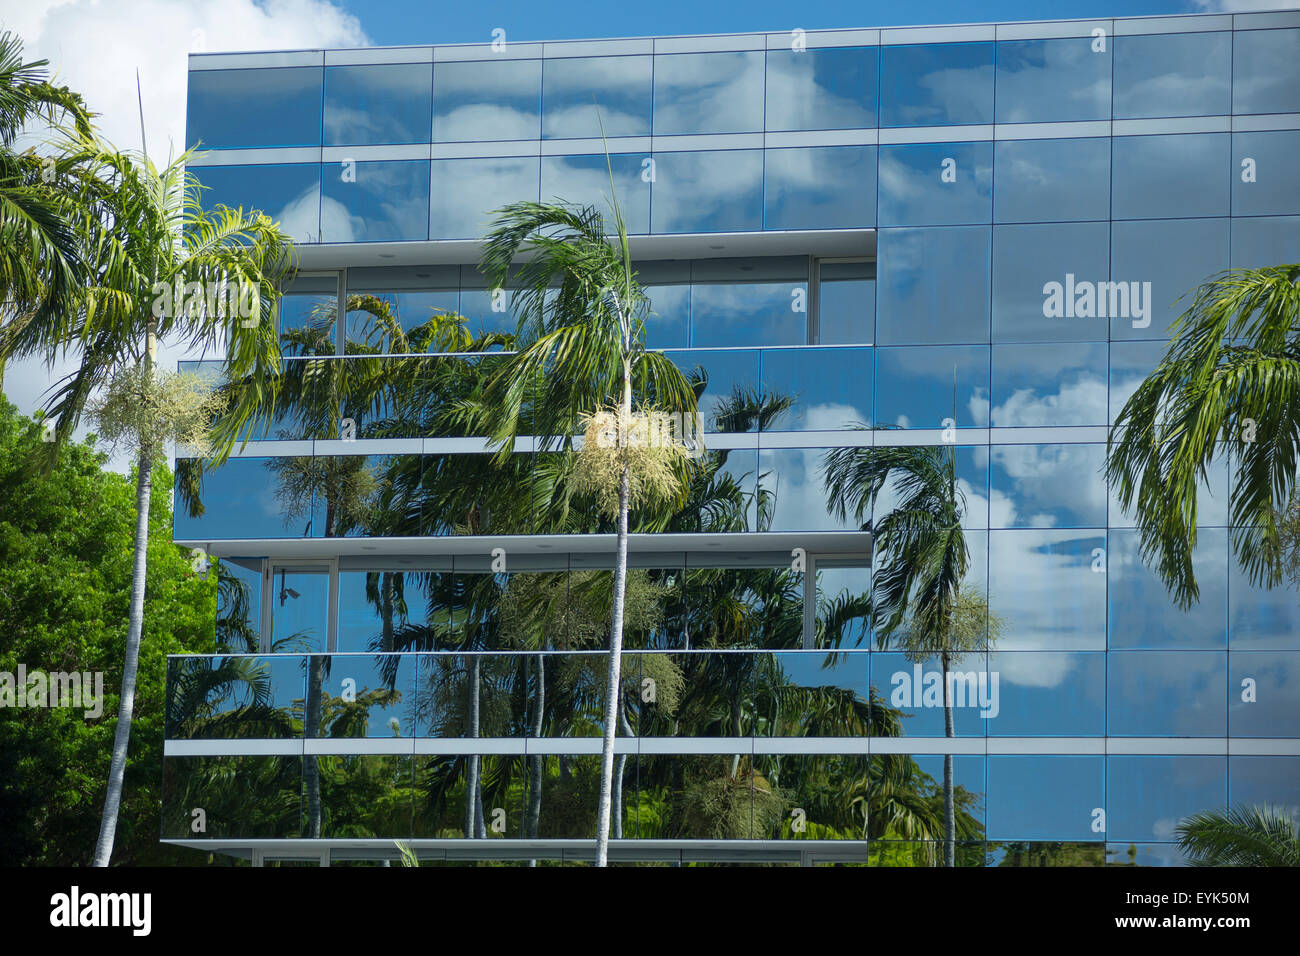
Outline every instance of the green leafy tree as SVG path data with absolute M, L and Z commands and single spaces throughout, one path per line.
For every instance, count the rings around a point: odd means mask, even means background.
M 1177 828 L 1179 844 L 1193 866 L 1300 866 L 1300 835 L 1293 816 L 1281 808 L 1266 806 L 1238 806 L 1219 811 L 1209 811 L 1196 814 L 1180 822 Z

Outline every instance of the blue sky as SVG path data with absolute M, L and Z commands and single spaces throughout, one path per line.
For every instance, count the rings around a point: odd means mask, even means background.
M 460 4 L 432 4 L 425 0 L 347 0 L 342 5 L 357 18 L 370 38 L 378 44 L 488 42 L 495 27 L 507 30 L 507 40 L 534 40 L 761 31 L 938 24 L 969 22 L 1179 14 L 1228 7 L 1249 7 L 1248 3 L 1178 0 L 1007 0 L 913 0 L 909 3 L 837 0 L 813 4 L 793 4 L 785 0 L 651 0 L 647 2 L 534 2 L 490 0 Z

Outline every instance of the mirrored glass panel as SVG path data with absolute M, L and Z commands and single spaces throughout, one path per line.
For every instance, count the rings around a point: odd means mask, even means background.
M 1194 814 L 1221 809 L 1227 801 L 1227 761 L 1225 757 L 1205 756 L 1144 756 L 1112 755 L 1107 758 L 1107 807 L 1106 836 L 1114 840 L 1177 843 L 1177 825 Z
M 1220 652 L 1188 651 L 1113 651 L 1108 654 L 1108 734 L 1116 736 L 1190 736 L 1223 737 L 1226 732 L 1227 655 Z
M 309 725 L 317 728 L 310 736 L 337 738 L 398 738 L 414 736 L 416 707 L 415 683 L 417 656 L 407 654 L 355 654 L 339 653 L 325 657 L 318 674 L 308 673 L 308 702 L 314 701 L 313 694 L 319 694 L 320 702 L 308 715 Z M 318 677 L 320 682 L 317 689 L 311 685 Z
M 876 184 L 876 157 L 874 148 L 865 146 L 842 146 L 792 149 L 771 149 L 765 151 L 764 229 L 819 229 L 868 227 L 875 224 Z
M 993 258 L 993 341 L 1106 341 L 1110 311 L 1123 311 L 1125 297 L 1108 284 L 1108 226 L 1101 222 L 995 226 L 994 231 Z
M 1269 113 L 1292 112 L 1300 101 L 1300 77 L 1293 68 L 1300 56 L 1300 29 L 1240 30 L 1233 33 L 1233 113 Z
M 545 201 L 595 206 L 605 218 L 607 227 L 613 231 L 615 219 L 611 202 L 611 173 L 614 194 L 629 234 L 644 234 L 650 231 L 650 184 L 642 179 L 643 159 L 641 155 L 610 155 L 608 167 L 604 155 L 542 157 L 541 163 L 541 194 Z
M 871 655 L 871 675 L 873 688 L 882 701 L 898 713 L 901 737 L 945 737 L 945 679 L 940 661 L 936 657 L 917 662 L 904 653 L 876 652 Z M 995 691 L 988 672 L 985 653 L 977 652 L 951 659 L 946 679 L 950 688 L 947 694 L 953 727 L 953 736 L 985 736 L 988 720 L 994 713 Z
M 988 455 L 984 446 L 963 447 L 941 444 L 908 449 L 908 456 L 899 464 L 896 449 L 881 445 L 870 448 L 838 449 L 829 456 L 828 471 L 833 474 L 843 467 L 859 468 L 871 464 L 875 458 L 889 461 L 894 471 L 883 484 L 874 502 L 873 517 L 877 525 L 897 507 L 902 495 L 899 485 L 904 475 L 931 470 L 949 476 L 955 466 L 956 498 L 970 563 L 963 585 L 974 588 L 981 596 L 986 590 L 985 572 L 987 545 L 989 478 Z
M 957 427 L 989 427 L 989 350 L 987 346 L 959 346 L 951 347 L 899 348 L 876 350 L 877 372 L 876 422 L 882 426 L 905 428 L 943 428 L 945 418 L 953 418 Z
M 432 95 L 432 71 L 429 63 L 329 66 L 325 68 L 324 115 L 324 145 L 372 145 L 426 143 L 430 128 Z
M 764 54 L 759 51 L 657 55 L 654 66 L 654 112 L 653 131 L 655 135 L 756 132 L 763 130 L 764 94 Z
M 292 460 L 279 458 L 265 459 L 242 458 L 229 460 L 221 467 L 207 470 L 203 475 L 198 497 L 204 513 L 194 516 L 189 511 L 187 493 L 178 482 L 176 491 L 178 506 L 175 511 L 175 537 L 180 540 L 214 540 L 232 538 L 277 538 L 309 536 L 313 520 L 323 520 L 323 508 L 312 510 L 309 495 L 306 510 L 290 508 L 288 496 L 292 494 L 288 486 L 282 486 L 279 480 L 279 463 Z
M 201 839 L 240 838 L 289 839 L 302 834 L 302 810 L 303 757 L 299 756 L 224 756 L 219 757 L 166 757 L 163 761 L 161 828 L 163 838 L 191 840 L 199 836 L 193 833 L 194 809 L 203 809 L 207 827 Z
M 210 561 L 210 569 L 217 579 L 216 648 L 219 652 L 244 653 L 257 653 L 261 646 L 262 559 L 246 559 L 236 560 L 227 559 Z
M 689 343 L 690 301 L 689 263 L 665 263 L 666 269 L 656 268 L 659 264 L 645 264 L 638 267 L 638 277 L 650 302 L 647 313 L 644 317 L 647 349 L 671 349 L 686 348 Z
M 1161 341 L 1141 342 L 1114 342 L 1110 347 L 1109 420 L 1112 425 L 1125 404 L 1148 374 L 1157 366 L 1166 349 L 1166 343 Z
M 871 344 L 874 337 L 875 315 L 875 264 L 871 262 L 845 262 L 823 261 L 819 265 L 817 340 L 820 344 Z
M 435 160 L 431 163 L 432 171 L 429 235 L 431 239 L 475 238 L 485 234 L 494 218 L 492 211 L 513 202 L 538 199 L 539 193 L 539 159 L 535 158 L 500 158 Z
M 240 656 L 200 656 L 172 658 L 168 660 L 166 731 L 168 739 L 229 739 L 243 737 L 267 739 L 300 738 L 304 683 L 303 659 L 290 656 Z
M 987 801 L 988 837 L 994 840 L 1013 840 L 1086 841 L 1097 838 L 1092 826 L 1097 808 L 1104 808 L 1105 758 L 1100 756 L 1013 756 L 989 756 Z
M 1092 37 L 1079 38 L 1003 41 L 997 44 L 996 119 L 997 123 L 1017 123 L 1102 120 L 1111 118 L 1111 54 L 1108 48 L 1099 50 Z
M 669 353 L 688 380 L 705 381 L 705 388 L 698 398 L 698 408 L 707 431 L 757 431 L 760 418 L 760 384 L 758 352 L 754 350 L 686 350 Z
M 693 266 L 691 340 L 693 348 L 771 345 L 799 345 L 807 342 L 807 261 L 798 259 L 730 259 L 699 261 Z
M 1231 802 L 1252 805 L 1272 805 L 1279 808 L 1294 821 L 1300 820 L 1300 756 L 1234 756 L 1229 758 L 1229 797 Z
M 991 424 L 996 427 L 1103 425 L 1107 423 L 1107 347 L 1104 342 L 1093 344 L 1077 343 L 1069 345 L 997 345 L 992 349 L 992 397 Z
M 423 240 L 427 238 L 428 218 L 429 163 L 420 161 L 323 164 L 323 193 L 321 203 L 321 242 L 350 242 Z
M 1003 141 L 996 143 L 996 188 L 994 192 L 994 220 L 998 222 L 1036 222 L 1102 220 L 1110 216 L 1110 140 L 1102 138 L 1076 139 Z
M 1105 655 L 1101 653 L 1063 653 L 1035 651 L 1031 652 L 990 652 L 988 665 L 990 690 L 988 732 L 990 736 L 1104 736 L 1106 703 Z
M 790 402 L 788 409 L 762 425 L 764 431 L 823 430 L 870 427 L 872 407 L 873 356 L 870 349 L 853 349 L 795 348 L 791 349 L 764 349 L 760 354 L 763 396 L 769 401 Z
M 440 62 L 433 65 L 433 142 L 525 140 L 540 138 L 541 60 L 497 60 L 490 61 Z
M 886 45 L 881 48 L 881 126 L 891 127 L 993 123 L 994 79 L 992 43 L 945 43 L 928 45 Z
M 967 226 L 923 229 L 885 229 L 879 230 L 877 296 L 877 343 L 883 345 L 988 342 L 989 332 L 988 316 L 991 236 L 989 227 Z M 944 276 L 944 282 L 934 282 L 936 273 Z
M 1300 589 L 1285 583 L 1271 590 L 1255 585 L 1234 556 L 1229 562 L 1229 637 L 1231 650 L 1285 649 L 1300 650 Z
M 1105 533 L 1061 530 L 1010 530 L 989 532 L 989 612 L 1000 617 L 1004 633 L 997 646 L 1007 650 L 1101 650 L 1105 648 Z
M 542 82 L 542 134 L 544 138 L 598 138 L 603 134 L 610 137 L 649 135 L 651 124 L 652 64 L 650 56 L 603 56 L 584 58 L 550 58 L 543 61 Z
M 1113 278 L 1129 287 L 1130 314 L 1111 316 L 1111 339 L 1148 338 L 1166 338 L 1173 323 L 1191 304 L 1198 286 L 1229 266 L 1229 221 L 1225 219 L 1115 222 L 1112 226 L 1111 260 Z
M 880 181 L 879 212 L 881 225 L 944 225 L 990 222 L 993 178 L 993 148 L 990 142 L 885 146 L 881 147 L 879 177 Z
M 1141 36 L 1118 36 L 1113 38 L 1114 54 L 1114 119 L 1199 115 L 1219 115 L 1229 113 L 1232 59 L 1231 33 L 1183 33 Z
M 766 55 L 766 130 L 773 131 L 835 129 L 867 129 L 876 126 L 877 47 L 790 50 L 770 49 Z
M 1116 136 L 1113 141 L 1112 166 L 1112 219 L 1191 218 L 1226 216 L 1229 210 L 1229 180 L 1225 171 L 1229 170 L 1230 155 L 1229 134 L 1202 134 Z
M 262 69 L 196 70 L 187 74 L 186 147 L 223 148 L 283 147 L 320 145 L 322 69 L 318 66 Z
M 1300 680 L 1300 652 L 1292 651 L 1243 652 L 1238 650 L 1229 655 L 1229 735 L 1235 737 L 1300 738 L 1300 694 L 1296 691 Z
M 870 649 L 873 643 L 866 600 L 870 597 L 871 587 L 869 558 L 832 557 L 816 558 L 815 571 L 817 608 L 815 622 L 814 645 L 819 648 Z M 860 666 L 867 670 L 867 661 L 860 657 Z
M 1203 529 L 1198 532 L 1196 549 L 1193 554 L 1193 571 L 1200 590 L 1200 600 L 1188 610 L 1179 610 L 1155 570 L 1142 561 L 1139 536 L 1136 530 L 1112 529 L 1108 536 L 1108 645 L 1112 648 L 1177 648 L 1222 649 L 1226 647 L 1227 582 L 1226 578 L 1227 532 L 1223 529 Z
M 1258 268 L 1266 264 L 1300 261 L 1300 216 L 1236 219 L 1232 220 L 1232 267 L 1237 268 Z
M 854 530 L 856 526 L 851 516 L 840 522 L 828 510 L 828 496 L 825 484 L 824 460 L 825 448 L 784 448 L 780 449 L 764 449 L 759 452 L 759 484 L 760 504 L 770 515 L 771 531 Z
M 897 867 L 934 867 L 942 865 L 944 851 L 942 809 L 934 821 L 918 819 L 905 811 L 903 807 L 930 804 L 942 807 L 945 758 L 939 755 L 872 754 L 869 761 L 870 773 L 866 827 L 871 840 L 869 865 Z M 983 866 L 984 859 L 985 813 L 987 783 L 984 756 L 960 755 L 950 759 L 954 789 L 954 813 L 957 838 L 954 855 L 956 866 Z M 902 820 L 912 819 L 914 826 L 900 825 L 900 813 L 908 814 Z
M 431 650 L 445 645 L 451 624 L 451 608 L 444 603 L 450 575 L 446 572 L 393 569 L 380 571 L 341 571 L 339 575 L 340 596 L 339 605 L 338 648 L 340 652 L 376 652 Z
M 1236 133 L 1233 137 L 1233 155 L 1235 176 L 1232 181 L 1232 213 L 1237 216 L 1300 214 L 1300 173 L 1293 159 L 1300 148 L 1300 131 L 1285 130 L 1268 132 Z M 1300 109 L 1299 99 L 1296 108 Z
M 260 210 L 280 225 L 281 229 L 297 242 L 318 242 L 320 230 L 320 207 L 321 167 L 315 164 L 193 167 L 194 176 L 204 188 L 201 198 L 202 208 L 209 209 L 222 205 L 247 211 Z
M 731 150 L 712 152 L 681 152 L 659 153 L 654 156 L 655 172 L 652 188 L 652 232 L 659 233 L 757 231 L 762 228 L 763 201 L 762 180 L 763 158 L 761 150 Z
M 1107 504 L 1102 470 L 1105 462 L 1104 446 L 1089 444 L 1024 444 L 991 446 L 991 462 L 990 527 L 1071 528 L 1099 527 L 1105 524 Z
M 272 566 L 270 599 L 271 607 L 271 630 L 269 650 L 276 653 L 324 652 L 327 648 L 329 613 L 329 570 L 327 565 L 288 564 Z M 309 683 L 312 667 L 325 658 L 303 658 L 308 665 Z

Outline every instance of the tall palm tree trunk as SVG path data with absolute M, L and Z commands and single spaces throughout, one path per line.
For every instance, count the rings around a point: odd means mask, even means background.
M 480 757 L 477 753 L 469 755 L 467 760 L 466 787 L 465 834 L 467 838 L 474 838 L 478 831 L 479 802 L 478 798 Z M 478 655 L 471 653 L 469 667 L 469 738 L 479 738 L 480 702 L 479 685 L 480 663 Z
M 304 737 L 310 739 L 318 737 L 321 723 L 324 657 L 316 655 L 308 657 L 307 694 L 305 704 Z M 321 834 L 322 809 L 320 787 L 319 757 L 308 753 L 304 758 L 304 785 L 308 807 L 308 838 L 317 839 Z
M 109 779 L 93 861 L 95 867 L 108 867 L 114 844 L 116 826 L 120 807 L 132 718 L 143 623 L 144 596 L 146 580 L 149 513 L 152 487 L 151 474 L 153 445 L 149 440 L 141 444 L 137 468 L 137 519 L 127 637 L 118 716 L 110 767 Z M 150 360 L 146 357 L 146 370 Z
M 530 757 L 529 790 L 529 803 L 525 831 L 525 836 L 536 840 L 539 830 L 544 760 L 543 754 L 535 754 Z M 532 730 L 532 734 L 536 739 L 542 736 L 544 725 L 545 701 L 545 655 L 539 654 L 537 659 L 536 708 Z M 534 868 L 537 864 L 536 859 L 530 859 L 528 865 Z
M 610 638 L 610 653 L 607 684 L 607 696 L 604 719 L 604 737 L 602 749 L 602 771 L 598 815 L 597 854 L 596 865 L 601 868 L 607 865 L 613 784 L 615 737 L 619 707 L 623 620 L 627 562 L 630 484 L 630 470 L 625 464 L 620 480 L 617 554 L 614 587 L 614 596 Z
M 953 753 L 945 753 L 943 779 L 945 836 L 944 841 L 944 867 L 955 867 L 955 809 L 954 804 Z M 949 693 L 948 673 L 950 665 L 950 656 L 946 652 L 941 655 L 944 701 L 945 735 L 949 739 L 955 736 L 954 716 Z
M 612 826 L 614 839 L 623 839 L 623 782 L 627 758 L 626 753 L 617 755 L 615 772 L 613 781 L 614 793 L 614 799 L 612 811 Z M 620 705 L 619 712 L 619 726 L 624 736 L 629 737 L 633 736 L 632 728 L 627 719 L 624 709 Z

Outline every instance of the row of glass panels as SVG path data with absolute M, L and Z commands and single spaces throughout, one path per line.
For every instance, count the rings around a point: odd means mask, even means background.
M 169 658 L 168 739 L 421 738 L 602 737 L 607 654 L 340 654 L 306 657 L 294 655 Z M 997 651 L 956 655 L 947 674 L 955 737 L 1099 737 L 1300 738 L 1300 651 L 1114 651 L 1100 652 Z M 936 657 L 918 661 L 905 652 L 849 651 L 828 656 L 823 653 L 639 653 L 626 655 L 618 736 L 647 738 L 945 737 L 943 673 Z
M 1291 112 L 1300 104 L 1300 29 L 1271 30 L 869 47 L 533 59 L 491 58 L 482 61 L 190 71 L 188 78 L 187 144 L 216 148 L 406 144 L 637 136 L 1099 120 Z
M 488 230 L 495 210 L 513 201 L 563 201 L 597 205 L 609 216 L 611 180 L 630 234 L 673 234 L 971 224 L 1284 215 L 1300 214 L 1300 175 L 1291 159 L 1300 147 L 1300 130 L 1172 134 L 1066 139 L 872 146 L 858 145 L 641 153 L 597 155 L 388 160 L 343 159 L 338 162 L 199 166 L 191 169 L 206 188 L 204 204 L 262 209 L 298 241 L 326 243 L 478 238 Z

